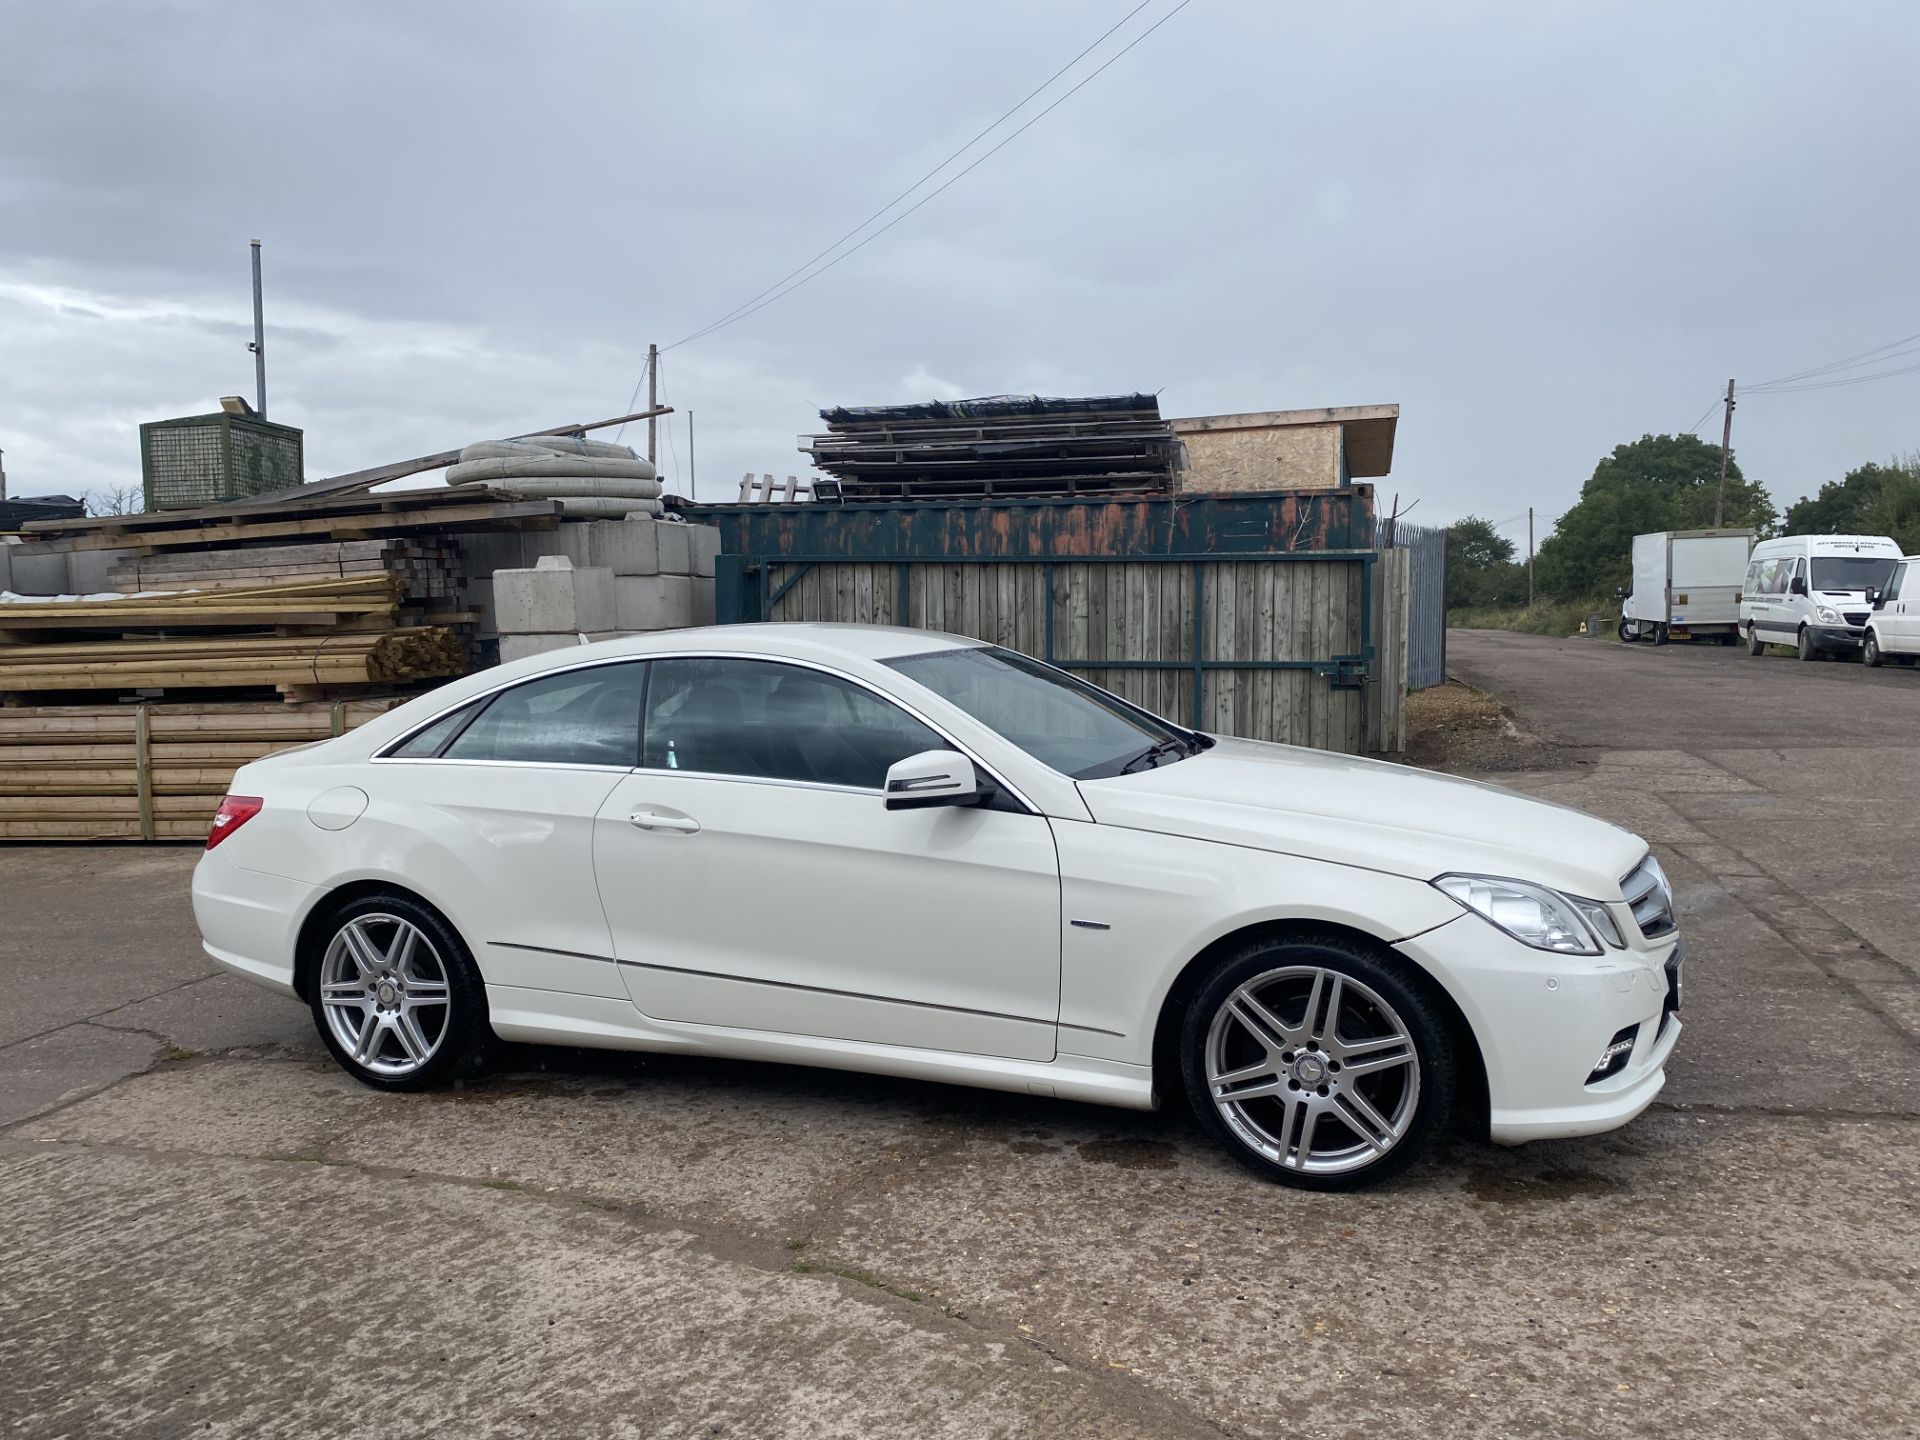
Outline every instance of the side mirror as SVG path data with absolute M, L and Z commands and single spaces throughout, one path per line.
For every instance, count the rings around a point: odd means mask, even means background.
M 1616 599 L 1624 600 L 1630 597 L 1631 591 L 1623 587 L 1616 587 Z
M 1792 594 L 1805 596 L 1808 592 L 1807 585 L 1805 579 L 1799 576 L 1794 576 L 1791 581 L 1789 588 Z
M 890 767 L 885 778 L 885 807 L 892 810 L 971 805 L 983 799 L 979 776 L 970 760 L 957 752 L 949 750 L 930 750 L 907 757 Z
M 1879 589 L 1870 587 L 1867 592 L 1867 600 L 1871 608 L 1877 610 L 1883 607 L 1885 597 Z

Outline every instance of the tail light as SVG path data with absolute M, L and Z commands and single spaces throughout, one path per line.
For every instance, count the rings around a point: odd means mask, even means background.
M 263 808 L 263 799 L 258 797 L 230 795 L 224 797 L 213 818 L 206 843 L 206 850 L 212 850 Z

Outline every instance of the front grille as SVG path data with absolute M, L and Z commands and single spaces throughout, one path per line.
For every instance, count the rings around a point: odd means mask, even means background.
M 1861 612 L 1843 612 L 1843 618 L 1848 625 L 1854 627 L 1864 627 L 1869 619 L 1869 612 Z
M 1654 939 L 1673 933 L 1676 927 L 1671 891 L 1657 863 L 1650 854 L 1641 864 L 1622 881 L 1622 891 L 1643 938 Z

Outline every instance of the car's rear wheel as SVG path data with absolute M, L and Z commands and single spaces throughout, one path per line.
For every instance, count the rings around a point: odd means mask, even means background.
M 407 895 L 388 893 L 358 897 L 331 917 L 308 988 L 310 1005 L 321 1038 L 340 1065 L 361 1082 L 383 1089 L 408 1091 L 432 1088 L 483 1066 L 489 1037 L 483 985 L 464 943 L 440 915 Z
M 1864 664 L 1871 668 L 1879 668 L 1883 662 L 1883 656 L 1875 632 L 1868 630 L 1864 639 L 1862 656 Z
M 1187 1092 L 1203 1123 L 1238 1159 L 1269 1178 L 1304 1188 L 1338 1191 L 1375 1183 L 1397 1173 L 1418 1158 L 1444 1124 L 1454 1096 L 1455 1062 L 1448 1032 L 1434 1006 L 1392 956 L 1368 944 L 1341 937 L 1304 936 L 1258 941 L 1219 962 L 1196 995 L 1182 1026 L 1181 1061 Z

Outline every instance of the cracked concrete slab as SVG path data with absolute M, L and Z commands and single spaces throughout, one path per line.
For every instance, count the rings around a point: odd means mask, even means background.
M 334 1166 L 10 1143 L 0 1153 L 0 1202 L 9 1218 L 9 1243 L 0 1250 L 0 1351 L 9 1357 L 0 1386 L 10 1434 L 305 1436 L 324 1435 L 868 1436 L 892 1430 L 933 1437 L 1214 1435 L 1152 1392 L 1060 1366 L 1036 1348 L 837 1276 L 789 1272 L 782 1251 L 720 1253 L 684 1232 L 593 1207 L 536 1200 L 521 1192 Z M 74 1215 L 61 1198 L 87 1193 L 87 1213 Z
M 868 1077 L 667 1057 L 514 1048 L 501 1071 L 447 1096 L 386 1095 L 352 1084 L 320 1055 L 300 1005 L 211 977 L 186 908 L 191 851 L 13 851 L 36 922 L 0 938 L 0 1111 L 17 1120 L 0 1131 L 0 1410 L 18 1436 L 512 1434 L 1524 1436 L 1911 1434 L 1912 1329 L 1920 1294 L 1919 896 L 1863 867 L 1783 858 L 1782 837 L 1805 823 L 1869 856 L 1908 853 L 1920 825 L 1919 753 L 1853 745 L 1818 722 L 1828 686 L 1863 726 L 1913 722 L 1920 685 L 1848 680 L 1844 667 L 1724 666 L 1731 653 L 1453 640 L 1453 662 L 1511 701 L 1517 724 L 1555 736 L 1499 781 L 1645 828 L 1674 874 L 1692 959 L 1684 1035 L 1657 1108 L 1615 1135 L 1504 1151 L 1456 1140 L 1388 1189 L 1355 1196 L 1304 1195 L 1260 1184 L 1216 1151 L 1180 1112 L 1148 1115 Z

